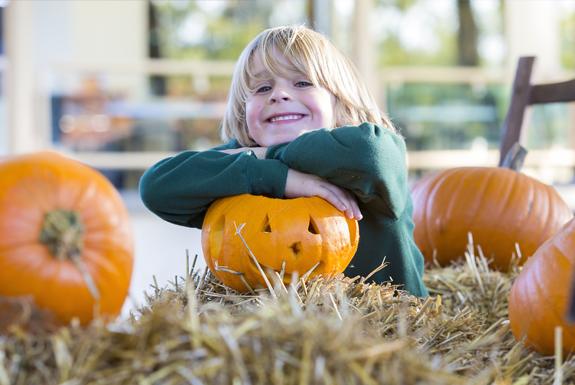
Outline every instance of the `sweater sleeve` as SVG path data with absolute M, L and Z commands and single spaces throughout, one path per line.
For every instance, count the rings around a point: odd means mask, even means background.
M 141 198 L 147 208 L 160 217 L 172 223 L 192 227 L 201 228 L 205 214 L 210 204 L 218 198 L 247 193 L 283 198 L 288 167 L 278 160 L 268 159 L 260 160 L 250 151 L 233 154 L 227 154 L 216 150 L 226 148 L 221 146 L 214 149 L 200 152 L 192 151 L 185 151 L 174 156 L 160 161 L 147 170 L 140 180 L 139 189 Z
M 276 145 L 269 148 L 266 154 L 266 158 L 279 160 L 294 169 L 319 176 L 334 184 L 352 192 L 365 209 L 373 210 L 396 220 L 405 209 L 408 195 L 405 142 L 399 135 L 370 123 L 364 123 L 358 126 L 345 126 L 330 130 L 322 129 L 309 132 L 286 144 Z

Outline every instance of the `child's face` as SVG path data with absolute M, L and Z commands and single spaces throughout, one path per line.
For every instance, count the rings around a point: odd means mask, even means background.
M 325 88 L 313 85 L 306 76 L 292 67 L 282 54 L 278 54 L 280 63 L 285 64 L 285 73 L 280 76 L 268 72 L 260 61 L 258 54 L 254 57 L 252 70 L 256 77 L 250 80 L 250 86 L 254 91 L 248 95 L 246 102 L 246 118 L 249 135 L 258 145 L 265 147 L 277 144 L 289 142 L 307 132 L 322 128 L 331 128 L 335 125 L 334 110 L 335 96 Z

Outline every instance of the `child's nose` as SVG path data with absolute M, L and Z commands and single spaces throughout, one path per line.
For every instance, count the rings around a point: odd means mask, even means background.
M 274 103 L 282 101 L 287 101 L 291 99 L 290 95 L 285 89 L 281 88 L 274 88 L 273 92 L 270 95 L 270 102 Z

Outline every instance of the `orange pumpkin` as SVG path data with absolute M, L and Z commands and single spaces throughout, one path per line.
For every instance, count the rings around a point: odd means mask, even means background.
M 298 272 L 300 277 L 318 263 L 310 277 L 318 274 L 331 275 L 343 272 L 356 252 L 359 239 L 358 221 L 347 218 L 338 210 L 323 199 L 316 197 L 289 199 L 277 199 L 244 194 L 218 200 L 211 205 L 204 219 L 202 231 L 202 246 L 205 259 L 213 274 L 226 285 L 238 291 L 245 291 L 249 290 L 237 273 L 241 273 L 251 288 L 265 287 L 265 281 L 249 254 L 249 248 L 263 269 L 267 268 L 280 272 L 285 261 L 284 283 L 289 284 L 292 272 Z M 245 244 L 237 233 L 239 228 Z
M 118 315 L 128 291 L 133 266 L 133 243 L 128 214 L 118 193 L 105 177 L 96 171 L 78 162 L 54 152 L 40 152 L 11 158 L 0 163 L 0 296 L 31 296 L 39 307 L 50 311 L 62 322 L 67 322 L 76 316 L 84 325 L 97 314 L 106 317 Z
M 482 167 L 462 167 L 450 169 L 425 177 L 413 186 L 412 193 L 414 208 L 414 239 L 428 262 L 435 257 L 441 265 L 446 265 L 464 255 L 468 241 L 468 233 L 472 233 L 474 245 L 479 245 L 487 258 L 493 260 L 492 267 L 504 271 L 509 268 L 511 257 L 516 250 L 515 243 L 519 245 L 521 253 L 520 265 L 545 241 L 558 231 L 572 216 L 571 211 L 555 189 L 528 176 L 506 168 Z
M 557 234 L 542 245 L 523 267 L 521 272 L 512 285 L 509 297 L 509 317 L 511 329 L 517 340 L 525 340 L 526 344 L 541 353 L 547 355 L 554 355 L 554 328 L 560 325 L 563 329 L 563 350 L 565 354 L 575 351 L 575 326 L 567 323 L 566 317 L 575 270 L 575 220 L 571 220 Z

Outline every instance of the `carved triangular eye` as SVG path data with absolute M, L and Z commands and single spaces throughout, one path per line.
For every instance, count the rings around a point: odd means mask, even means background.
M 268 215 L 265 216 L 264 222 L 262 226 L 262 232 L 267 233 L 271 233 L 272 231 Z
M 308 227 L 308 232 L 312 233 L 313 234 L 320 234 L 320 232 L 317 225 L 312 217 L 310 217 Z

